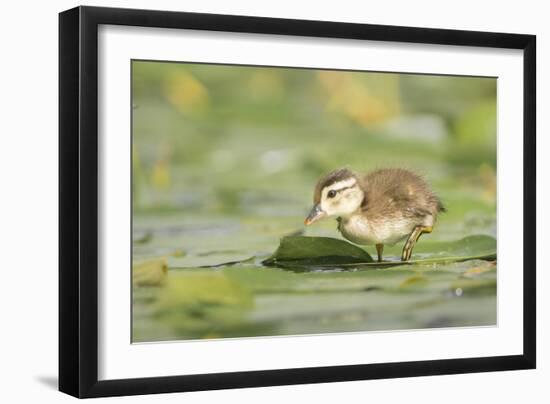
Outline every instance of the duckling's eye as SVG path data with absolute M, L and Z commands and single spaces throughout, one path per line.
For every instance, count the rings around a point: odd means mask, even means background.
M 332 198 L 336 196 L 336 191 L 334 190 L 330 190 L 327 194 L 328 199 L 329 198 Z

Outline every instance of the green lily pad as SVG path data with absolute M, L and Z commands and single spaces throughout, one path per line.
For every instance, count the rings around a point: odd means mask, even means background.
M 170 269 L 212 268 L 229 266 L 248 261 L 252 258 L 249 253 L 238 251 L 213 251 L 213 252 L 198 254 L 191 254 L 180 257 L 170 257 L 168 260 L 168 265 Z
M 347 264 L 369 263 L 373 261 L 372 257 L 364 250 L 352 244 L 342 240 L 332 238 L 324 237 L 289 236 L 281 239 L 280 245 L 273 255 L 262 262 L 265 265 L 277 266 L 281 264 L 287 265 L 310 266 L 321 266 Z
M 428 236 L 422 236 L 415 246 L 413 252 L 413 256 L 419 256 L 423 259 L 431 258 L 454 257 L 467 257 L 481 255 L 487 255 L 496 254 L 496 238 L 485 235 L 473 235 L 465 237 L 461 239 L 450 241 L 430 241 Z M 393 255 L 400 256 L 403 242 L 395 245 L 386 247 L 384 251 L 384 255 Z
M 181 272 L 171 276 L 170 280 L 160 292 L 154 304 L 154 312 L 157 319 L 166 324 L 172 324 L 182 333 L 194 338 L 215 338 L 221 335 L 230 335 L 233 329 L 243 327 L 243 316 L 254 307 L 254 300 L 250 292 L 237 283 L 219 272 L 204 271 L 196 273 L 189 273 Z
M 361 248 L 343 240 L 324 237 L 286 237 L 282 239 L 280 245 L 273 255 L 264 261 L 264 265 L 295 269 L 311 267 L 385 267 L 401 265 L 460 262 L 474 259 L 489 260 L 496 260 L 496 238 L 484 235 L 473 235 L 454 241 L 420 241 L 415 247 L 412 260 L 405 262 L 400 261 L 401 246 L 394 246 L 387 249 L 384 256 L 390 258 L 383 262 L 375 262 L 369 254 Z

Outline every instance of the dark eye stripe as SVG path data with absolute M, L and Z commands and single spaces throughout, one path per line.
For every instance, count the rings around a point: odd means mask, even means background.
M 339 193 L 345 190 L 353 188 L 356 184 L 354 184 L 352 185 L 347 187 L 341 188 L 337 190 L 331 190 L 327 193 L 327 197 L 332 198 L 338 193 Z

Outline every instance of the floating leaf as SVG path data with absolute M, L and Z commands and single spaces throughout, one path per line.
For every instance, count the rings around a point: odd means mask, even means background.
M 167 264 L 165 258 L 160 258 L 134 263 L 132 269 L 132 280 L 134 285 L 139 286 L 157 286 L 163 283 L 167 272 Z
M 203 271 L 202 272 L 179 274 L 171 277 L 170 282 L 166 287 L 158 300 L 159 307 L 163 309 L 170 309 L 184 305 L 202 304 L 212 306 L 219 305 L 242 306 L 250 307 L 251 303 L 251 298 L 248 292 L 237 283 L 230 279 L 220 272 Z
M 301 266 L 321 266 L 345 264 L 373 262 L 372 257 L 364 250 L 354 245 L 342 240 L 324 237 L 289 236 L 281 239 L 280 245 L 273 255 L 269 258 L 262 262 L 266 265 L 271 265 L 276 266 L 282 264 L 286 266 L 296 265 Z
M 268 268 L 256 266 L 244 267 L 233 267 L 223 269 L 223 274 L 236 281 L 254 293 L 319 293 L 372 291 L 373 289 L 389 289 L 396 288 L 407 278 L 412 276 L 416 273 L 409 269 L 385 271 L 341 271 L 295 272 L 277 268 Z M 457 277 L 453 274 L 453 280 Z
M 468 257 L 496 255 L 496 239 L 490 236 L 484 235 L 471 235 L 458 240 L 450 241 L 432 241 L 426 238 L 430 236 L 423 236 L 416 244 L 413 251 L 413 260 L 417 256 L 423 257 L 421 259 L 442 258 Z M 399 243 L 393 246 L 388 246 L 385 250 L 385 254 L 392 254 L 400 257 L 402 245 Z
M 214 251 L 212 252 L 186 255 L 182 257 L 174 255 L 173 257 L 170 257 L 168 262 L 170 269 L 208 268 L 224 267 L 246 262 L 253 259 L 249 253 L 237 251 Z
M 487 260 L 496 260 L 496 240 L 492 237 L 484 235 L 474 235 L 455 241 L 418 242 L 413 253 L 413 260 L 406 262 L 401 262 L 399 258 L 402 246 L 394 246 L 387 249 L 385 257 L 394 257 L 383 262 L 375 262 L 367 252 L 361 248 L 343 240 L 323 237 L 286 237 L 282 239 L 279 247 L 272 256 L 262 263 L 266 265 L 289 268 L 320 267 L 386 267 L 400 265 L 440 263 L 450 263 L 476 259 Z
M 219 334 L 228 335 L 232 328 L 241 327 L 245 313 L 253 307 L 253 297 L 246 289 L 233 280 L 226 277 L 222 272 L 201 271 L 200 272 L 180 273 L 171 276 L 169 281 L 158 296 L 155 306 L 156 315 L 163 322 L 175 325 L 191 336 L 198 337 L 206 337 Z

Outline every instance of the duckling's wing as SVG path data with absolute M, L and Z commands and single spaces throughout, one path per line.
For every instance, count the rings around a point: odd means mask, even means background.
M 403 209 L 404 216 L 417 217 L 425 217 L 433 214 L 432 213 L 429 209 L 423 207 L 417 206 L 408 206 Z
M 440 203 L 437 197 L 433 194 L 425 181 L 419 176 L 407 170 L 399 169 L 383 169 L 371 173 L 364 178 L 363 186 L 365 193 L 365 200 L 363 205 L 363 209 L 367 214 L 383 216 L 401 216 L 413 218 L 419 218 L 433 215 Z

